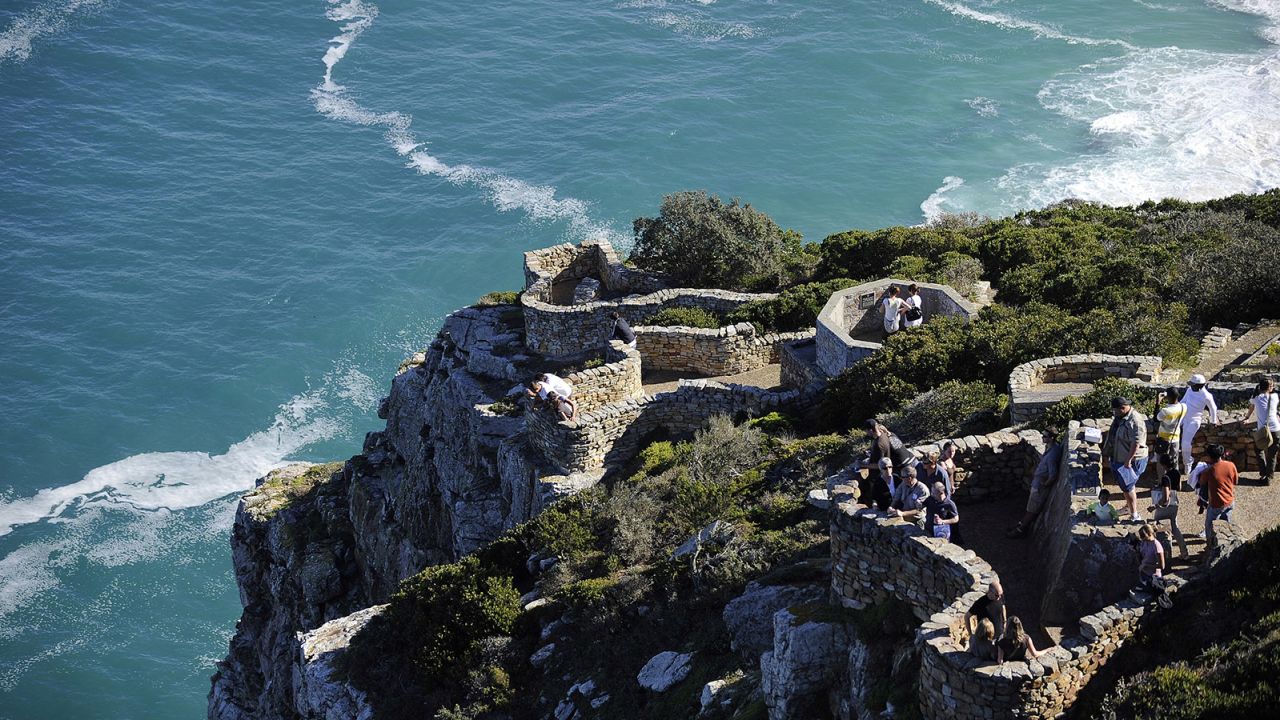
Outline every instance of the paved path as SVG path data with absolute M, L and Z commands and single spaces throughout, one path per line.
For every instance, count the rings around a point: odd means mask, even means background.
M 771 389 L 781 387 L 781 365 L 775 363 L 747 372 L 726 376 L 702 377 L 690 372 L 667 371 L 654 371 L 644 372 L 643 379 L 644 392 L 649 395 L 676 390 L 680 379 L 705 379 L 730 384 L 739 384 Z

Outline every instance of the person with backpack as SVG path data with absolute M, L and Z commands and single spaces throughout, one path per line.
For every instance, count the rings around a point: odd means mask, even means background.
M 1158 422 L 1157 435 L 1155 446 L 1156 452 L 1174 465 L 1179 465 L 1180 432 L 1183 419 L 1187 413 L 1187 407 L 1179 400 L 1177 391 L 1172 388 L 1165 390 L 1161 397 L 1163 404 L 1158 406 L 1155 417 Z
M 1275 383 L 1269 378 L 1265 378 L 1259 382 L 1244 419 L 1247 421 L 1256 411 L 1257 423 L 1253 436 L 1261 481 L 1266 485 L 1270 484 L 1276 468 L 1277 456 L 1280 452 L 1280 396 L 1276 392 Z
M 923 301 L 919 294 L 919 289 L 917 284 L 913 283 L 908 286 L 908 295 L 903 301 L 906 307 L 903 317 L 903 328 L 912 328 L 921 326 L 924 320 L 923 307 Z
M 901 291 L 897 285 L 891 285 L 880 304 L 883 312 L 883 327 L 886 339 L 899 330 L 901 316 L 907 312 L 907 307 L 904 300 L 899 297 Z

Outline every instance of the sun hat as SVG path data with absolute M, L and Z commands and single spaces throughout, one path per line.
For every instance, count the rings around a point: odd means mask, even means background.
M 1196 373 L 1192 375 L 1188 382 L 1189 385 L 1202 385 L 1207 384 L 1207 380 L 1205 378 L 1203 374 Z

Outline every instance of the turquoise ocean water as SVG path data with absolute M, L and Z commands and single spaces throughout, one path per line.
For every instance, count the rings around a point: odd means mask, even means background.
M 917 222 L 947 209 L 1003 214 L 1069 197 L 1126 203 L 1167 196 L 1195 199 L 1280 186 L 1280 0 L 806 0 L 525 0 L 521 2 L 181 0 L 0 0 L 0 719 L 203 717 L 209 676 L 240 614 L 227 538 L 238 492 L 285 459 L 341 459 L 357 451 L 398 361 L 430 340 L 443 315 L 488 290 L 518 287 L 521 250 L 600 234 L 625 240 L 633 217 L 654 212 L 662 193 L 695 187 L 743 197 L 814 240 L 841 229 Z

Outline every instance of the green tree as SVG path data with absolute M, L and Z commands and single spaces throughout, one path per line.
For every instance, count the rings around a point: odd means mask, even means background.
M 658 218 L 636 218 L 633 224 L 635 247 L 629 259 L 638 267 L 664 273 L 682 285 L 743 290 L 775 289 L 805 277 L 816 260 L 811 248 L 803 245 L 799 234 L 783 230 L 766 214 L 735 198 L 727 204 L 718 197 L 702 191 L 684 191 L 663 197 Z

